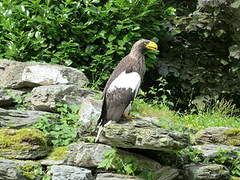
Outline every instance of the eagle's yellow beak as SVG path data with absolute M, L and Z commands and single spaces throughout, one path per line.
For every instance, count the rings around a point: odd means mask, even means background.
M 145 47 L 150 50 L 157 50 L 158 49 L 158 45 L 154 42 L 150 41 L 152 42 L 149 42 L 148 45 L 147 43 Z

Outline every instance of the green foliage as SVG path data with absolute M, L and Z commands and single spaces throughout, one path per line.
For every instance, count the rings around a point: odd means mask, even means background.
M 190 163 L 198 163 L 203 161 L 202 152 L 200 150 L 193 148 L 190 146 L 188 146 L 188 147 L 178 152 L 177 151 L 177 155 L 180 160 L 181 161 L 185 163 L 185 164 Z
M 163 30 L 159 27 L 160 21 L 156 21 L 163 13 L 165 7 L 162 1 L 156 0 L 148 0 L 144 1 L 134 0 L 114 0 L 110 1 L 90 0 L 79 1 L 75 0 L 63 0 L 59 1 L 53 0 L 44 1 L 36 0 L 25 0 L 19 1 L 5 0 L 0 3 L 0 57 L 22 61 L 42 61 L 72 66 L 83 69 L 92 82 L 92 87 L 97 87 L 103 83 L 121 58 L 129 52 L 130 48 L 135 41 L 141 38 L 153 39 L 158 41 L 158 36 Z M 156 62 L 156 54 L 150 54 L 147 63 L 151 68 Z
M 240 152 L 239 150 L 229 151 L 223 150 L 219 150 L 216 154 L 215 158 L 211 160 L 210 159 L 210 163 L 215 163 L 225 165 L 229 170 L 231 175 L 240 177 Z
M 169 30 L 160 42 L 165 47 L 161 51 L 160 62 L 158 68 L 158 73 L 166 78 L 168 86 L 171 90 L 171 101 L 173 101 L 176 108 L 189 109 L 188 103 L 199 96 L 204 96 L 208 95 L 213 98 L 214 97 L 232 99 L 239 105 L 238 96 L 239 98 L 239 84 L 235 83 L 239 81 L 239 47 L 240 33 L 236 30 L 239 26 L 239 7 L 232 6 L 230 1 L 224 5 L 213 7 L 203 7 L 191 8 L 197 4 L 196 0 L 194 3 L 184 2 L 178 4 L 173 1 L 168 1 L 172 6 L 176 7 L 176 15 L 166 19 L 165 27 Z M 201 1 L 205 3 L 220 2 L 222 1 Z
M 140 91 L 139 96 L 141 98 L 146 100 L 152 104 L 157 105 L 165 105 L 171 108 L 172 107 L 174 106 L 173 102 L 171 102 L 168 98 L 171 94 L 171 92 L 167 87 L 168 82 L 162 77 L 159 78 L 155 80 L 155 85 L 150 87 L 149 88 L 147 92 Z
M 155 118 L 156 125 L 165 128 L 191 134 L 199 130 L 210 127 L 229 127 L 240 128 L 240 118 L 232 115 L 238 112 L 235 106 L 231 102 L 224 100 L 215 101 L 215 105 L 212 105 L 203 110 L 201 106 L 197 105 L 197 109 L 193 109 L 190 113 L 181 114 L 183 113 L 177 113 L 169 109 L 166 104 L 155 104 L 147 103 L 142 99 L 136 98 L 133 103 L 132 108 L 132 114 L 142 117 L 150 117 Z
M 78 113 L 79 107 L 75 105 L 71 105 L 69 106 L 65 104 L 58 104 L 57 107 L 57 111 L 59 112 L 59 116 L 53 115 L 46 115 L 37 122 L 34 126 L 34 127 L 39 129 L 49 136 L 54 146 L 64 146 L 68 145 L 73 142 L 76 141 L 77 133 L 77 129 L 81 124 L 81 122 L 79 122 L 79 115 Z
M 36 165 L 26 164 L 25 165 L 21 165 L 17 167 L 18 170 L 22 172 L 23 176 L 24 176 L 28 179 L 35 179 L 39 178 L 40 175 L 43 175 L 43 171 L 41 166 L 40 165 Z
M 21 95 L 17 95 L 14 93 L 8 92 L 4 93 L 9 96 L 13 99 L 13 101 L 15 104 L 15 108 L 18 110 L 26 110 L 30 109 L 30 107 L 31 103 L 27 100 L 28 96 L 29 98 L 31 94 L 29 93 L 28 93 Z
M 15 108 L 18 110 L 27 110 L 29 109 L 31 104 L 30 102 L 26 100 L 29 96 L 30 98 L 30 93 L 29 93 L 22 95 L 12 96 L 12 99 L 13 97 L 15 104 L 16 102 Z
M 105 159 L 100 163 L 99 162 L 98 168 L 103 168 L 107 170 L 110 169 L 115 169 L 117 173 L 125 174 L 135 176 L 141 176 L 148 180 L 152 180 L 154 178 L 154 174 L 149 167 L 147 170 L 141 170 L 144 168 L 140 167 L 143 165 L 138 164 L 138 162 L 134 157 L 128 156 L 122 156 L 119 154 L 117 149 L 112 149 L 105 152 L 104 151 L 104 155 Z
M 211 107 L 206 107 L 203 111 L 202 104 L 199 108 L 197 104 L 197 115 L 193 109 L 193 113 L 184 115 L 179 117 L 177 121 L 190 127 L 198 130 L 203 129 L 209 127 L 236 127 L 236 128 L 240 127 L 240 118 L 235 116 L 233 116 L 237 111 L 235 107 L 231 102 L 224 100 L 219 100 L 214 103 L 216 104 Z

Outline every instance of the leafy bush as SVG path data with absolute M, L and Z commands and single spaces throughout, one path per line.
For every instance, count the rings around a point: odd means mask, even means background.
M 236 3 L 230 4 L 234 1 L 225 1 L 228 3 L 217 6 L 200 6 L 196 9 L 190 8 L 186 9 L 190 3 L 184 2 L 182 4 L 174 5 L 171 1 L 170 3 L 177 9 L 176 14 L 179 16 L 173 16 L 170 21 L 166 19 L 165 27 L 169 29 L 161 43 L 165 45 L 163 50 L 161 50 L 160 59 L 158 67 L 158 72 L 165 77 L 168 83 L 168 88 L 171 89 L 171 97 L 173 102 L 175 102 L 175 107 L 184 109 L 192 107 L 191 100 L 199 99 L 207 95 L 214 99 L 224 97 L 228 99 L 234 99 L 239 106 L 239 81 L 239 52 L 240 47 L 239 42 L 240 36 L 239 31 L 236 30 L 239 25 L 239 7 Z M 224 2 L 222 1 L 213 1 L 202 1 L 206 3 L 211 3 Z M 186 14 L 181 13 L 182 6 L 186 6 L 184 12 L 188 12 Z
M 0 3 L 0 57 L 22 61 L 41 61 L 66 65 L 83 69 L 92 82 L 94 87 L 98 87 L 104 81 L 120 59 L 127 53 L 134 42 L 141 38 L 145 38 L 158 40 L 159 34 L 162 30 L 159 26 L 160 21 L 155 19 L 160 19 L 164 8 L 162 1 L 156 0 L 148 0 L 144 1 L 134 0 L 114 0 L 110 1 L 90 0 L 59 0 L 61 1 L 51 0 L 44 1 L 38 0 L 23 0 L 19 1 L 5 0 Z M 153 67 L 156 63 L 155 54 L 150 54 L 148 63 L 149 67 Z
M 33 127 L 37 128 L 42 131 L 49 136 L 49 137 L 51 141 L 54 146 L 64 146 L 68 145 L 73 142 L 76 141 L 77 133 L 77 129 L 81 124 L 82 123 L 77 120 L 79 120 L 79 116 L 78 112 L 79 108 L 78 106 L 74 105 L 69 106 L 65 104 L 58 104 L 57 111 L 59 112 L 59 116 L 53 115 L 47 115 L 40 119 Z

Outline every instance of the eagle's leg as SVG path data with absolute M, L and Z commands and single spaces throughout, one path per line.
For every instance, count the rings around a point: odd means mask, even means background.
M 131 109 L 131 102 L 124 111 L 123 116 L 122 114 L 122 118 L 129 119 L 137 119 L 137 117 L 130 115 L 129 114 L 129 113 Z
M 99 126 L 98 132 L 96 137 L 95 142 L 98 142 L 100 136 L 104 128 L 105 127 L 109 125 L 112 121 L 110 121 L 108 122 L 102 126 Z

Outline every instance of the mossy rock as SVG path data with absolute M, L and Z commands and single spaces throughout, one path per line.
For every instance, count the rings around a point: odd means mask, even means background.
M 203 130 L 198 132 L 195 137 L 194 142 L 194 143 L 198 145 L 205 144 L 221 144 L 231 146 L 239 146 L 240 144 L 240 128 L 221 127 L 210 127 L 212 128 L 207 128 Z
M 224 134 L 228 137 L 226 143 L 227 145 L 238 146 L 240 145 L 240 128 L 233 128 L 229 130 L 226 130 Z
M 40 131 L 36 129 L 24 128 L 26 129 L 18 129 L 20 130 L 12 129 L 1 129 L 0 132 L 0 157 L 4 157 L 12 159 L 38 159 L 46 156 L 49 152 L 50 148 L 48 145 L 48 140 L 46 136 Z
M 37 176 L 38 178 L 41 173 L 42 175 L 42 169 L 41 165 L 37 164 L 31 164 L 27 163 L 25 164 L 19 165 L 16 169 L 20 171 L 25 178 L 26 176 L 26 178 L 31 180 L 36 179 L 37 179 Z
M 44 171 L 41 165 L 39 163 L 32 161 L 27 160 L 29 161 L 23 160 L 25 161 L 18 160 L 0 159 L 0 179 L 3 180 L 40 180 L 44 174 Z

